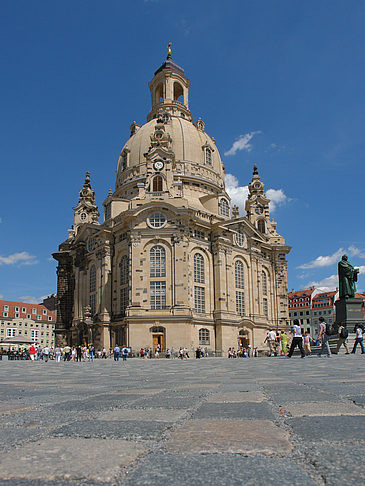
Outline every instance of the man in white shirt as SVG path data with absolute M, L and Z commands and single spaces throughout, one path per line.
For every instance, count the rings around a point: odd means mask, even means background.
M 295 347 L 298 346 L 300 350 L 301 354 L 301 358 L 305 358 L 305 352 L 303 346 L 302 336 L 300 324 L 298 319 L 293 320 L 293 326 L 291 332 L 293 333 L 293 337 L 291 345 L 288 356 L 286 357 L 290 358 L 292 357 Z
M 275 343 L 276 335 L 274 330 L 273 329 L 269 329 L 271 330 L 267 333 L 266 339 L 265 337 L 264 343 L 266 342 L 268 343 L 270 356 L 274 356 L 275 347 Z
M 358 325 L 356 325 L 355 330 L 356 328 L 356 333 L 354 346 L 352 352 L 352 354 L 355 354 L 356 352 L 357 345 L 360 344 L 361 348 L 361 353 L 364 354 L 365 352 L 365 350 L 363 342 L 363 330 L 362 326 Z

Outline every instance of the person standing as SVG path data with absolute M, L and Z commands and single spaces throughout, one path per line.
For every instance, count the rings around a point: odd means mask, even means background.
M 94 360 L 94 356 L 95 348 L 93 345 L 94 344 L 90 344 L 88 348 L 89 350 L 89 354 L 88 359 L 89 361 L 93 361 Z
M 329 345 L 329 336 L 327 333 L 327 325 L 323 317 L 319 317 L 320 328 L 319 337 L 322 343 L 322 346 L 320 351 L 317 357 L 321 357 L 324 350 L 326 350 L 327 354 L 327 357 L 331 357 L 331 353 Z
M 281 331 L 281 337 L 280 335 L 281 341 L 281 355 L 284 355 L 284 357 L 287 353 L 287 336 L 284 330 Z
M 303 346 L 301 329 L 298 318 L 293 321 L 293 327 L 291 331 L 293 333 L 293 337 L 291 345 L 288 356 L 288 358 L 291 358 L 296 347 L 297 346 L 299 347 L 301 354 L 301 358 L 305 358 L 305 354 Z
M 114 361 L 119 361 L 120 352 L 120 348 L 116 343 L 116 347 L 115 345 L 113 352 L 114 350 Z
M 122 350 L 122 359 L 123 361 L 127 361 L 128 352 L 128 348 L 127 347 L 123 347 Z
M 309 331 L 307 331 L 305 332 L 304 341 L 304 347 L 305 353 L 307 356 L 311 355 L 311 347 L 310 343 L 311 341 L 311 337 Z
M 76 362 L 81 362 L 82 354 L 82 350 L 81 345 L 78 345 L 76 348 Z
M 61 356 L 61 351 L 59 347 L 58 346 L 55 348 L 55 352 L 56 362 L 60 362 Z
M 34 361 L 35 359 L 35 346 L 32 344 L 29 349 L 29 352 L 30 360 Z
M 361 354 L 365 354 L 365 350 L 363 342 L 363 330 L 362 326 L 358 325 L 355 326 L 356 332 L 355 341 L 353 349 L 351 354 L 355 354 L 356 352 L 357 345 L 360 344 L 361 348 Z
M 348 331 L 346 327 L 342 325 L 340 325 L 340 327 L 338 329 L 338 340 L 337 345 L 336 354 L 338 354 L 340 349 L 342 345 L 344 346 L 346 353 L 344 354 L 350 354 L 349 351 L 347 343 L 348 333 Z
M 43 353 L 45 363 L 46 362 L 48 362 L 50 351 L 48 346 L 47 346 L 43 348 Z

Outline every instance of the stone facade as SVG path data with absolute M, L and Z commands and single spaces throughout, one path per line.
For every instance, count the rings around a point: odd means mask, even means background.
M 110 191 L 104 203 L 104 222 L 98 223 L 99 214 L 88 172 L 78 203 L 74 208 L 75 216 L 73 230 L 54 256 L 58 261 L 58 308 L 56 332 L 57 344 L 93 342 L 97 348 L 128 344 L 134 351 L 146 346 L 177 349 L 181 346 L 191 349 L 201 345 L 218 354 L 226 352 L 228 348 L 249 345 L 261 348 L 268 328 L 278 328 L 288 325 L 286 254 L 291 250 L 276 230 L 276 223 L 270 218 L 269 203 L 255 165 L 246 206 L 246 216 L 240 218 L 237 207 L 231 208 L 230 198 L 225 189 L 224 168 L 214 139 L 205 132 L 205 123 L 200 119 L 194 122 L 188 105 L 189 81 L 182 70 L 169 55 L 150 83 L 152 106 L 145 125 L 132 124 L 130 138 L 124 146 L 119 157 L 115 192 Z

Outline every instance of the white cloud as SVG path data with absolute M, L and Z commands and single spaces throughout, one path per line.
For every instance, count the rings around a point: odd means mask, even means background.
M 331 255 L 327 256 L 320 256 L 310 262 L 309 263 L 298 266 L 297 268 L 306 269 L 313 268 L 317 268 L 329 266 L 337 262 L 343 254 L 345 249 L 341 248 Z
M 19 301 L 27 303 L 38 304 L 40 304 L 44 299 L 48 297 L 47 295 L 43 295 L 45 296 L 37 297 L 39 298 L 32 296 L 23 296 L 19 297 Z
M 348 253 L 352 256 L 356 256 L 360 258 L 365 258 L 365 253 L 361 251 L 361 250 L 354 246 L 350 246 L 348 249 Z
M 287 202 L 287 197 L 284 193 L 282 189 L 277 189 L 279 190 L 273 189 L 269 189 L 266 191 L 266 195 L 270 200 L 270 211 L 274 211 L 275 210 L 277 206 L 284 204 Z
M 25 251 L 12 254 L 6 257 L 0 256 L 0 265 L 12 265 L 16 264 L 21 265 L 33 265 L 38 263 L 38 261 L 35 256 L 31 255 L 28 252 Z
M 247 199 L 249 193 L 248 186 L 240 186 L 237 177 L 231 174 L 227 174 L 225 178 L 226 186 L 226 190 L 230 197 L 231 197 L 232 205 L 237 205 L 243 214 L 245 210 L 245 203 Z M 282 189 L 277 190 L 275 189 L 270 189 L 265 192 L 267 196 L 270 200 L 270 211 L 274 211 L 278 205 L 285 204 L 288 200 Z
M 253 145 L 249 143 L 253 137 L 254 135 L 262 133 L 261 131 L 254 131 L 247 133 L 248 134 L 241 135 L 235 140 L 232 146 L 228 151 L 223 154 L 226 156 L 235 155 L 237 151 L 244 150 L 248 151 L 248 152 L 252 150 Z
M 335 291 L 338 286 L 338 278 L 337 274 L 334 274 L 330 276 L 323 279 L 319 281 L 312 281 L 307 284 L 307 288 L 312 287 L 312 286 L 319 290 L 323 292 Z

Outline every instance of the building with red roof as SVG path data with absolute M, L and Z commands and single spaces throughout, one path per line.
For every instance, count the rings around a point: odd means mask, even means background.
M 0 341 L 9 337 L 23 336 L 31 338 L 36 345 L 54 347 L 54 328 L 56 320 L 56 314 L 48 309 L 42 304 L 38 304 L 0 300 Z

